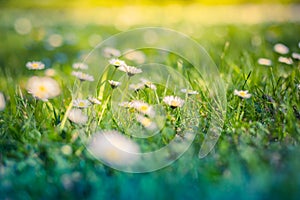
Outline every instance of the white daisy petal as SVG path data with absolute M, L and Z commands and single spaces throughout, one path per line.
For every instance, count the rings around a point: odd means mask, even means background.
M 138 68 L 131 66 L 123 65 L 119 67 L 118 66 L 118 70 L 122 71 L 127 73 L 128 76 L 132 76 L 136 74 L 142 73 L 142 70 Z
M 101 101 L 96 98 L 92 97 L 88 97 L 88 99 L 92 104 L 96 104 L 100 105 L 101 103 Z
M 84 70 L 88 69 L 88 65 L 84 63 L 78 62 L 76 63 L 75 63 L 71 66 L 75 69 L 79 69 Z
M 128 101 L 124 101 L 126 102 L 122 102 L 118 104 L 120 106 L 126 108 L 132 108 L 133 107 L 133 103 Z
M 148 88 L 153 89 L 151 90 L 156 90 L 157 88 L 155 84 L 148 80 L 143 78 L 140 79 L 143 84 Z
M 68 115 L 68 119 L 73 122 L 79 124 L 85 124 L 88 120 L 88 116 L 84 114 L 82 110 L 80 109 L 71 109 Z
M 114 89 L 120 86 L 121 84 L 121 82 L 116 81 L 112 80 L 108 80 L 109 83 L 113 89 Z
M 110 47 L 106 47 L 105 49 L 104 47 L 103 53 L 104 57 L 109 58 L 113 57 L 117 57 L 121 56 L 121 52 L 118 50 L 114 48 Z
M 56 75 L 56 71 L 54 69 L 50 68 L 49 68 L 45 70 L 45 75 L 49 77 L 52 77 Z
M 144 84 L 142 83 L 138 83 L 136 84 L 131 84 L 129 85 L 129 89 L 136 91 L 138 91 L 144 88 Z
M 80 80 L 81 81 L 88 81 L 92 82 L 94 81 L 94 77 L 91 75 L 84 73 L 80 71 L 73 71 L 72 74 L 74 76 Z
M 187 89 L 184 88 L 184 89 L 179 90 L 183 93 L 185 93 L 189 95 L 193 95 L 200 94 L 196 91 Z
M 145 54 L 141 51 L 130 51 L 130 52 L 125 54 L 125 58 L 129 60 L 134 61 L 139 64 L 140 64 L 144 63 L 146 58 Z

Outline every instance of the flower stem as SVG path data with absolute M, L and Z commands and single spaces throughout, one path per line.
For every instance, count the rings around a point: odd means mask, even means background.
M 62 131 L 63 130 L 68 116 L 70 111 L 71 110 L 73 105 L 73 101 L 71 101 L 67 108 L 66 112 L 61 123 L 60 127 L 60 131 Z

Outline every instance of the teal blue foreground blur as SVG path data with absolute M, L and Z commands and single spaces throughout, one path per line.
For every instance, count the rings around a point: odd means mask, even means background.
M 299 61 L 294 61 L 293 65 L 286 65 L 276 62 L 279 56 L 273 51 L 274 44 L 281 42 L 287 45 L 291 52 L 300 52 L 299 44 L 300 22 L 269 22 L 250 24 L 209 24 L 192 27 L 186 22 L 179 21 L 174 28 L 188 34 L 206 48 L 218 67 L 227 85 L 227 94 L 228 102 L 227 117 L 222 135 L 214 150 L 205 158 L 199 159 L 198 154 L 202 138 L 198 135 L 192 146 L 178 161 L 167 167 L 151 173 L 133 174 L 116 171 L 102 164 L 86 151 L 75 129 L 58 130 L 57 126 L 61 121 L 67 104 L 72 98 L 67 88 L 74 80 L 63 79 L 70 75 L 72 63 L 80 61 L 100 42 L 114 34 L 133 27 L 129 26 L 88 23 L 81 24 L 71 19 L 62 20 L 55 17 L 56 12 L 47 15 L 45 10 L 35 10 L 26 14 L 13 9 L 0 13 L 0 36 L 1 40 L 0 57 L 0 91 L 4 93 L 7 103 L 5 110 L 0 112 L 0 199 L 152 199 L 287 199 L 298 199 L 300 195 L 300 161 L 299 157 L 300 127 L 300 90 L 296 87 L 300 82 Z M 25 85 L 32 72 L 25 67 L 26 62 L 39 59 L 45 63 L 46 67 L 55 69 L 65 91 L 57 98 L 52 101 L 58 111 L 56 118 L 49 120 L 49 108 L 41 102 L 35 100 L 26 92 Z M 234 89 L 248 89 L 252 95 L 251 99 L 244 101 L 242 117 L 235 115 L 241 99 L 233 95 Z M 275 61 L 272 67 L 261 66 L 256 61 L 262 57 L 267 57 Z M 71 151 L 64 150 L 66 145 L 71 146 Z M 108 115 L 103 121 L 109 121 Z M 34 16 L 45 16 L 38 19 Z

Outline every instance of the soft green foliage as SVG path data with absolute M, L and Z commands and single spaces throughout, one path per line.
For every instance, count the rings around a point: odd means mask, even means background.
M 39 199 L 58 198 L 71 199 L 78 198 L 101 199 L 139 199 L 143 197 L 147 199 L 261 199 L 281 198 L 297 199 L 299 195 L 300 179 L 299 171 L 300 167 L 299 153 L 300 127 L 300 90 L 296 87 L 300 82 L 299 61 L 295 60 L 293 65 L 288 66 L 277 62 L 279 55 L 273 52 L 273 45 L 278 42 L 283 42 L 294 52 L 300 52 L 298 45 L 300 26 L 296 23 L 245 25 L 217 25 L 198 28 L 191 36 L 206 48 L 216 63 L 226 84 L 228 105 L 225 125 L 220 139 L 212 152 L 206 158 L 198 159 L 198 151 L 204 136 L 199 133 L 191 148 L 177 161 L 168 167 L 152 173 L 140 174 L 128 174 L 110 169 L 92 157 L 82 144 L 76 126 L 68 121 L 62 130 L 60 126 L 71 98 L 71 85 L 75 79 L 70 76 L 71 64 L 78 61 L 93 48 L 88 45 L 88 37 L 93 34 L 100 34 L 104 39 L 117 32 L 113 27 L 86 25 L 83 30 L 79 25 L 59 23 L 45 27 L 37 27 L 28 35 L 18 35 L 7 21 L 1 25 L 2 47 L 0 51 L 0 90 L 6 95 L 7 107 L 0 115 L 0 199 Z M 57 71 L 56 77 L 62 88 L 62 95 L 46 103 L 34 99 L 25 89 L 26 82 L 31 75 L 44 73 L 28 71 L 25 66 L 26 61 L 41 60 L 45 62 L 47 68 L 52 67 Z M 45 39 L 39 39 L 39 34 L 48 34 L 58 33 L 65 37 L 75 37 L 74 43 L 70 42 L 52 50 L 48 48 Z M 112 119 L 109 104 L 99 126 L 104 129 L 114 129 L 119 128 Z M 153 145 L 163 145 L 174 137 L 174 129 L 168 128 L 163 129 L 161 141 L 156 141 Z M 201 132 L 206 130 L 207 105 L 203 102 L 199 103 L 201 120 Z M 250 99 L 242 99 L 233 95 L 234 89 L 247 90 L 253 95 Z M 261 57 L 269 57 L 273 62 L 272 67 L 260 66 L 256 60 Z M 63 150 L 64 145 L 69 145 L 73 151 L 67 152 Z M 88 122 L 94 130 L 93 122 Z M 198 89 L 196 83 L 190 83 Z M 177 123 L 170 119 L 168 123 Z

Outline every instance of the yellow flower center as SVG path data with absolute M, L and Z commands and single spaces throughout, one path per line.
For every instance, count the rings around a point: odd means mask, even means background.
M 148 82 L 145 83 L 145 85 L 150 86 L 152 83 L 148 81 Z
M 147 105 L 144 105 L 140 106 L 139 110 L 142 112 L 146 112 L 147 111 L 149 107 Z
M 39 64 L 37 63 L 33 63 L 32 65 L 32 69 L 33 68 L 35 69 L 39 67 Z
M 79 102 L 79 104 L 77 104 L 81 107 L 84 107 L 85 105 L 85 103 L 83 102 Z
M 242 91 L 241 90 L 240 94 L 243 98 L 244 97 L 247 95 L 246 92 Z
M 37 92 L 36 92 L 35 96 L 39 98 L 43 98 L 45 95 L 47 91 L 47 89 L 44 85 L 40 85 L 38 88 Z
M 116 161 L 120 159 L 120 156 L 118 152 L 116 151 L 118 150 L 112 149 L 108 150 L 107 151 L 106 156 L 110 159 L 114 161 Z
M 46 92 L 47 90 L 45 86 L 44 85 L 40 85 L 42 86 L 39 86 L 39 91 L 42 92 Z
M 120 63 L 121 62 L 117 61 L 116 60 L 115 65 L 120 65 Z
M 171 106 L 175 107 L 179 106 L 179 102 L 174 100 L 172 100 L 170 104 L 171 104 Z
M 147 118 L 144 118 L 141 122 L 143 126 L 147 127 L 151 124 L 151 120 Z

